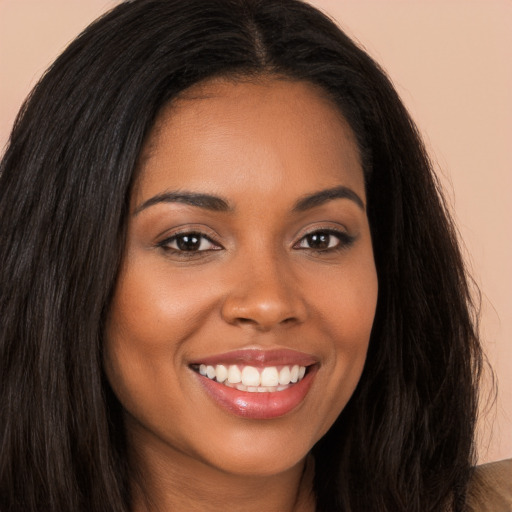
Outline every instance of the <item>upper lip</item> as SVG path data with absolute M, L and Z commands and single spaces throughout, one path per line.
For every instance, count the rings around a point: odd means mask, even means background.
M 308 354 L 289 349 L 269 349 L 265 350 L 256 348 L 246 348 L 213 355 L 192 361 L 190 365 L 206 364 L 206 365 L 229 364 L 240 364 L 258 366 L 295 365 L 304 366 L 309 366 L 318 363 L 318 359 Z

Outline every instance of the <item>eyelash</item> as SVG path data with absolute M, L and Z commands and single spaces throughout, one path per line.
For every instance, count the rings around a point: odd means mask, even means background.
M 308 250 L 318 254 L 338 252 L 351 246 L 355 242 L 355 237 L 345 232 L 329 228 L 319 228 L 303 235 L 298 242 L 292 247 L 296 249 Z M 316 236 L 325 236 L 330 237 L 327 248 L 299 247 L 303 242 L 307 241 L 308 237 L 313 237 Z M 334 237 L 338 239 L 338 243 L 331 247 L 331 238 Z
M 202 233 L 197 231 L 188 231 L 175 234 L 172 236 L 161 241 L 157 245 L 166 251 L 174 254 L 180 257 L 188 258 L 195 257 L 204 253 L 219 250 L 223 248 L 209 237 Z M 188 237 L 193 238 L 199 241 L 199 248 L 194 250 L 185 250 L 178 247 L 170 247 L 174 243 L 179 244 L 179 241 Z M 206 249 L 200 249 L 204 242 L 211 244 L 214 247 Z
M 223 247 L 201 232 L 195 231 L 188 231 L 175 234 L 159 242 L 157 246 L 168 252 L 183 258 L 191 258 L 200 256 L 204 253 L 208 253 L 222 249 Z M 316 229 L 304 235 L 293 245 L 293 249 L 300 250 L 308 250 L 317 254 L 322 254 L 338 252 L 351 246 L 355 242 L 355 237 L 350 235 L 345 232 L 336 230 L 331 228 L 326 229 Z M 324 236 L 329 237 L 327 247 L 321 248 L 307 247 L 303 247 L 302 244 L 308 241 L 308 237 L 316 237 Z M 171 247 L 171 244 L 179 244 L 181 240 L 188 238 L 195 239 L 195 243 L 200 243 L 197 249 L 188 250 L 177 247 Z M 206 249 L 201 249 L 201 246 L 206 242 L 213 247 Z M 333 236 L 339 240 L 333 247 L 331 244 Z M 184 240 L 185 244 L 188 241 Z

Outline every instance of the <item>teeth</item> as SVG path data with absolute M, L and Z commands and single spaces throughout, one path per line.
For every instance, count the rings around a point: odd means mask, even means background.
M 210 379 L 214 379 L 216 376 L 216 371 L 214 367 L 212 366 L 207 366 L 206 372 L 206 376 Z
M 279 370 L 274 366 L 261 368 L 257 368 L 252 366 L 243 366 L 241 370 L 238 365 L 208 365 L 200 364 L 198 370 L 200 374 L 210 379 L 242 391 L 253 392 L 272 392 L 285 390 L 292 384 L 296 383 L 304 378 L 306 371 L 306 367 L 297 365 L 289 366 L 284 366 Z
M 232 384 L 240 383 L 241 381 L 241 373 L 237 366 L 232 364 L 229 368 L 228 373 L 228 382 Z
M 287 385 L 289 384 L 291 379 L 290 376 L 290 369 L 288 366 L 284 366 L 279 373 L 279 384 L 282 385 Z
M 261 373 L 261 385 L 268 387 L 277 386 L 279 383 L 279 375 L 276 367 L 265 367 Z
M 259 373 L 257 369 L 253 367 L 249 366 L 245 366 L 242 371 L 242 384 L 249 387 L 258 387 L 261 382 Z
M 221 383 L 225 381 L 228 377 L 228 369 L 223 365 L 217 365 L 216 368 L 216 377 L 217 381 Z

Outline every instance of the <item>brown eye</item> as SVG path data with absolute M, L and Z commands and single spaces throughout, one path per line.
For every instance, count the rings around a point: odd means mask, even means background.
M 176 237 L 176 244 L 178 249 L 184 251 L 195 251 L 200 249 L 202 239 L 201 239 L 200 235 L 194 234 L 188 234 L 184 235 L 180 235 Z
M 327 251 L 341 249 L 347 247 L 353 243 L 354 238 L 346 233 L 330 230 L 319 230 L 310 233 L 301 238 L 294 248 L 303 249 L 309 249 L 315 251 Z
M 219 246 L 214 244 L 211 240 L 201 233 L 193 232 L 188 233 L 184 233 L 176 235 L 165 240 L 159 244 L 162 248 L 169 250 L 181 252 L 199 252 L 219 249 Z
M 339 242 L 336 238 L 329 233 L 323 232 L 318 232 L 306 236 L 305 240 L 309 248 L 320 250 L 329 248 L 335 245 Z

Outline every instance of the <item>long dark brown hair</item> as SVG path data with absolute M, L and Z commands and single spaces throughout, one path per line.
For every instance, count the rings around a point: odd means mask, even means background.
M 329 432 L 312 450 L 316 461 L 315 488 L 318 512 L 386 512 L 464 511 L 465 489 L 473 460 L 474 434 L 481 355 L 467 279 L 455 232 L 418 132 L 384 72 L 326 16 L 297 0 L 135 0 L 121 4 L 89 27 L 65 50 L 34 89 L 18 116 L 0 170 L 0 511 L 5 512 L 128 512 L 131 506 L 130 483 L 133 473 L 127 462 L 122 412 L 105 379 L 101 365 L 103 328 L 124 245 L 128 201 L 142 144 L 161 107 L 186 88 L 209 77 L 275 75 L 317 83 L 329 94 L 356 133 L 366 178 L 369 217 L 379 282 L 378 306 L 365 368 L 356 392 Z

